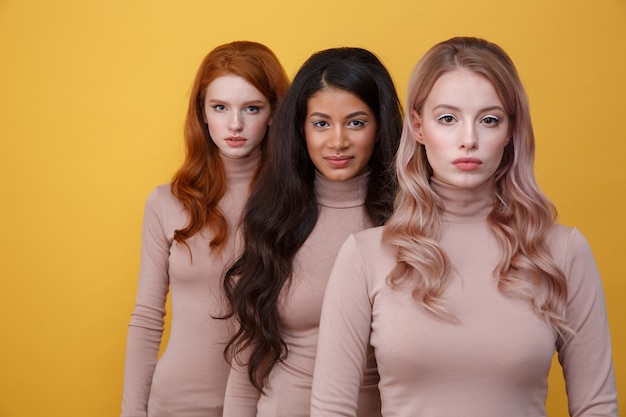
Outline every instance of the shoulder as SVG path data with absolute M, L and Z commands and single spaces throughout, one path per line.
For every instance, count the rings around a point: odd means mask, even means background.
M 591 248 L 586 238 L 577 228 L 560 225 L 555 225 L 552 229 L 549 238 L 548 244 L 554 259 L 557 264 L 562 270 L 567 278 L 570 289 L 588 285 L 595 285 L 594 283 L 599 281 L 599 273 L 596 262 Z
M 178 199 L 174 196 L 171 190 L 171 183 L 165 183 L 157 186 L 151 191 L 146 200 L 146 208 L 154 208 L 158 207 L 162 209 L 169 208 L 175 208 L 177 209 L 182 207 L 182 205 Z
M 172 194 L 171 185 L 168 183 L 157 186 L 151 191 L 146 200 L 144 214 L 144 218 L 149 221 L 156 221 L 163 224 L 166 229 L 172 227 L 175 229 L 182 227 L 187 220 L 185 209 L 181 202 Z
M 356 242 L 359 246 L 379 246 L 383 243 L 382 238 L 384 227 L 382 226 L 367 228 L 359 232 L 354 234 L 354 238 Z
M 573 256 L 581 255 L 592 252 L 588 242 L 584 235 L 576 228 L 559 224 L 555 224 L 551 229 L 548 236 L 548 244 L 553 252 L 553 256 L 559 259 L 570 258 Z
M 345 279 L 346 276 L 353 276 L 355 280 L 360 281 L 369 288 L 368 292 L 385 286 L 386 278 L 389 273 L 396 265 L 396 248 L 383 240 L 383 235 L 384 227 L 380 226 L 364 230 L 350 236 L 344 244 L 340 251 L 334 270 Z
M 366 229 L 353 235 L 354 245 L 361 254 L 366 262 L 377 262 L 385 258 L 392 259 L 395 263 L 395 257 L 396 251 L 395 247 L 390 244 L 383 239 L 384 226 L 378 226 Z

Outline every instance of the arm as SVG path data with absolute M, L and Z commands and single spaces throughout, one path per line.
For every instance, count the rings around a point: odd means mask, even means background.
M 165 306 L 169 284 L 168 267 L 169 248 L 170 243 L 164 232 L 162 211 L 158 198 L 158 191 L 154 190 L 149 196 L 146 203 L 143 223 L 141 257 L 138 289 L 136 302 L 132 315 L 128 330 L 124 376 L 124 383 L 122 407 L 122 417 L 146 417 L 151 382 L 159 351 L 163 330 L 165 311 Z
M 567 325 L 576 332 L 575 336 L 569 338 L 558 350 L 559 360 L 562 366 L 566 384 L 570 415 L 574 417 L 609 416 L 618 416 L 617 397 L 612 359 L 611 343 L 602 284 L 592 252 L 585 238 L 578 230 L 574 229 L 571 234 L 566 260 L 565 271 L 568 282 L 568 300 L 566 316 Z
M 365 266 L 354 237 L 350 236 L 339 251 L 325 294 L 321 318 L 318 346 L 313 382 L 312 395 L 311 417 L 356 416 L 359 391 L 366 359 L 370 333 L 372 309 L 367 289 Z
M 233 358 L 226 389 L 224 408 L 223 415 L 230 417 L 255 417 L 257 414 L 257 404 L 260 397 L 259 391 L 253 386 L 248 378 L 247 367 L 239 364 Z M 247 356 L 243 362 L 247 364 Z

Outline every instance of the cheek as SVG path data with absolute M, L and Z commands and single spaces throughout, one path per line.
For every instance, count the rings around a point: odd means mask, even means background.
M 363 134 L 357 139 L 360 146 L 359 145 L 360 152 L 367 156 L 368 161 L 373 153 L 377 140 L 376 133 L 377 133 L 375 125 L 368 130 L 361 133 Z
M 216 120 L 213 119 L 205 116 L 206 118 L 205 120 L 210 136 L 213 137 L 219 134 L 219 125 Z
M 363 159 L 364 157 L 368 164 L 373 154 L 375 147 L 375 139 L 371 137 L 371 140 L 365 142 L 362 147 L 361 150 L 362 155 L 363 153 Z
M 253 128 L 253 132 L 252 132 L 256 137 L 261 138 L 265 137 L 268 128 L 268 124 L 265 122 L 261 121 L 254 124 Z
M 305 142 L 308 154 L 311 159 L 314 160 L 317 154 L 323 146 L 323 142 L 321 137 L 314 132 L 305 130 L 304 133 L 305 138 Z
M 438 143 L 442 143 L 450 139 L 450 132 L 440 128 L 440 126 L 431 123 L 427 123 L 422 125 L 419 129 L 414 129 L 414 135 L 416 142 L 424 146 L 431 148 L 437 146 Z
M 504 157 L 504 153 L 509 140 L 504 140 L 492 146 L 490 151 L 491 159 L 491 165 L 493 165 L 494 171 L 501 164 Z
M 306 146 L 310 153 L 310 151 L 312 146 L 313 146 L 314 140 L 315 135 L 314 134 L 311 130 L 306 127 L 304 129 L 304 135 Z
M 505 151 L 505 150 L 511 141 L 509 138 L 510 137 L 506 137 L 502 139 L 499 146 L 499 151 L 501 155 L 503 155 Z

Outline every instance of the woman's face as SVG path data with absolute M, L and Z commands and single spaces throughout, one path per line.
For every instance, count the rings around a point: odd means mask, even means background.
M 420 115 L 414 109 L 411 114 L 411 120 L 417 141 L 425 147 L 427 157 L 435 178 L 445 183 L 463 188 L 475 188 L 489 180 L 500 165 L 505 147 L 509 140 L 509 118 L 492 84 L 485 77 L 465 68 L 462 68 L 443 74 L 435 83 L 425 101 Z
M 345 90 L 330 88 L 325 88 L 314 95 L 308 100 L 304 131 L 308 152 L 317 170 L 330 180 L 341 181 L 350 179 L 366 171 L 375 145 L 377 126 L 375 116 L 370 107 L 355 95 Z
M 260 152 L 260 146 L 265 136 L 267 128 L 270 123 L 271 106 L 267 98 L 245 79 L 236 75 L 224 75 L 215 79 L 207 86 L 204 104 L 204 116 L 211 137 L 222 155 L 231 158 L 242 158 Z

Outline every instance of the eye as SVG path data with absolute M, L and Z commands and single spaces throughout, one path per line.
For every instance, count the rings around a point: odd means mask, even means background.
M 213 105 L 212 108 L 217 111 L 222 111 L 226 110 L 226 107 L 224 105 L 220 104 L 215 104 L 217 105 Z
M 491 115 L 487 115 L 489 116 L 485 116 L 481 121 L 483 123 L 489 126 L 496 126 L 498 125 L 500 121 L 498 117 Z
M 356 119 L 357 120 L 352 120 L 348 122 L 347 126 L 350 127 L 354 128 L 358 128 L 366 126 L 368 123 L 367 121 Z
M 249 106 L 245 108 L 245 111 L 249 113 L 257 113 L 262 109 L 258 106 Z
M 323 120 L 317 120 L 319 121 L 315 121 L 311 122 L 311 125 L 318 128 L 327 128 L 330 126 L 327 121 Z
M 450 124 L 454 122 L 456 120 L 454 116 L 450 114 L 444 114 L 440 116 L 439 116 L 437 120 L 441 123 L 444 124 Z

